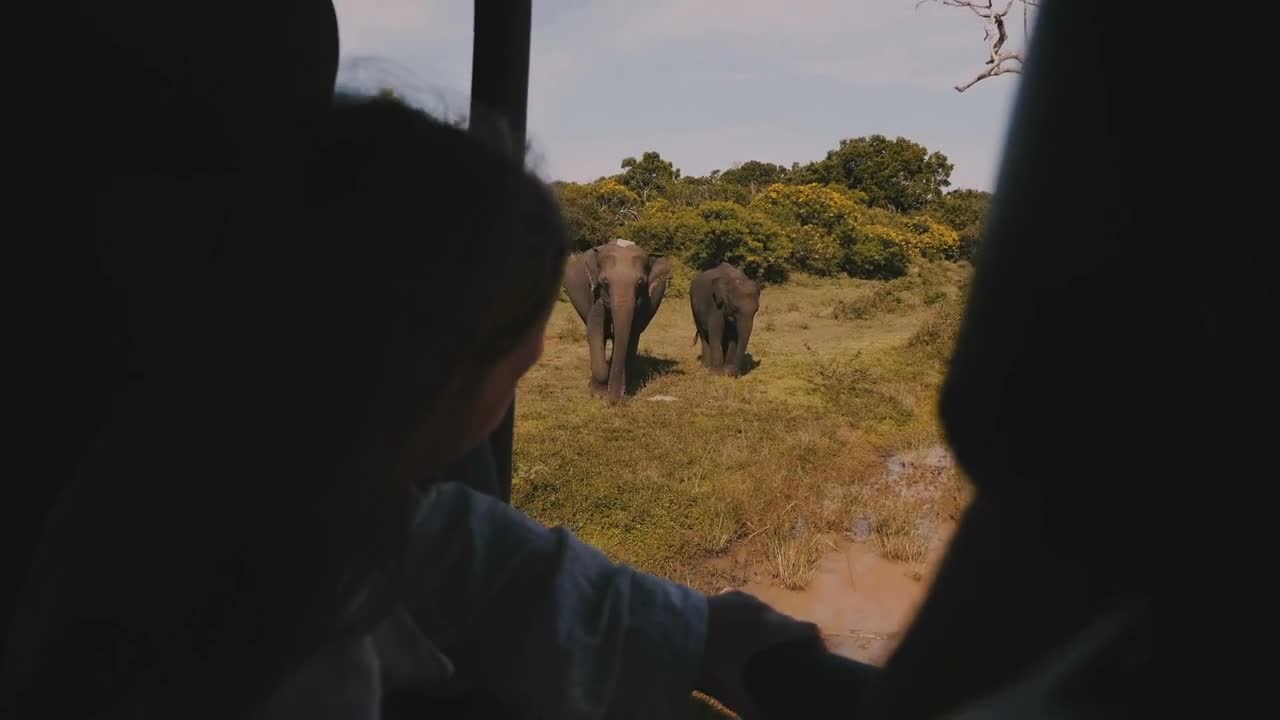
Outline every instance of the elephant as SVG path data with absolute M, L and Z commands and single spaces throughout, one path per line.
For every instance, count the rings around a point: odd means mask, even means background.
M 625 391 L 628 374 L 636 370 L 635 358 L 641 333 L 646 329 L 662 303 L 672 271 L 670 261 L 665 257 L 651 254 L 628 240 L 615 239 L 607 244 L 571 256 L 565 272 L 563 286 L 573 306 L 586 325 L 591 368 L 590 388 L 593 395 L 604 396 L 612 403 L 617 402 Z M 611 361 L 606 359 L 605 341 L 613 340 Z
M 755 316 L 759 308 L 763 283 L 750 278 L 736 267 L 725 261 L 716 266 L 701 272 L 692 282 L 689 293 L 690 301 L 696 332 L 694 342 L 701 341 L 701 360 L 703 365 L 713 373 L 737 376 L 741 371 Z

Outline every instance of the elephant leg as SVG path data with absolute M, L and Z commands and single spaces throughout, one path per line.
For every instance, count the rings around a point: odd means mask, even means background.
M 705 337 L 700 336 L 699 340 L 700 346 L 700 361 L 703 367 L 708 367 L 710 363 L 710 345 Z
M 708 367 L 714 371 L 721 371 L 724 365 L 725 335 L 725 321 L 722 315 L 717 314 L 708 319 L 708 334 L 709 356 Z
M 723 370 L 726 375 L 731 375 L 736 374 L 737 369 L 733 366 L 735 361 L 739 356 L 738 352 L 739 348 L 739 339 L 736 331 L 736 327 L 731 324 L 726 324 L 725 333 L 725 364 Z
M 597 302 L 590 310 L 587 323 L 587 331 L 590 359 L 590 367 L 591 373 L 590 388 L 593 394 L 604 394 L 607 390 L 609 371 L 609 365 L 605 352 L 605 310 L 602 304 Z
M 639 339 L 635 338 L 628 347 L 626 361 L 626 378 L 632 379 L 631 384 L 638 387 L 641 380 L 638 367 L 638 351 Z

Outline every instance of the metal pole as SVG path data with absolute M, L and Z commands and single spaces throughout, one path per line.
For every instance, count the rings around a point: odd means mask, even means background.
M 532 0 L 475 0 L 470 116 L 473 128 L 480 122 L 502 121 L 510 139 L 512 152 L 522 159 L 525 151 Z M 514 402 L 500 426 L 489 439 L 497 471 L 498 494 L 505 501 L 510 501 L 514 421 Z

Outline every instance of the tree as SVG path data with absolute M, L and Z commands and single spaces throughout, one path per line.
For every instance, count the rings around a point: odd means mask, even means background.
M 719 173 L 718 178 L 720 182 L 749 188 L 753 194 L 777 183 L 786 182 L 788 177 L 788 169 L 776 164 L 752 160 L 737 164 L 728 170 Z
M 633 157 L 628 157 L 621 161 L 621 167 L 624 171 L 619 178 L 620 182 L 638 196 L 642 202 L 646 202 L 672 184 L 680 178 L 680 171 L 670 162 L 663 160 L 658 152 L 650 151 L 644 153 L 639 160 Z
M 864 194 L 835 186 L 774 184 L 754 198 L 750 207 L 769 216 L 787 232 L 791 241 L 790 264 L 797 269 L 819 276 L 834 275 L 841 271 L 843 259 L 852 240 L 852 227 L 860 222 L 868 212 Z
M 1025 50 L 1006 50 L 1005 46 L 1008 39 L 1007 19 L 1010 12 L 1016 5 L 1021 9 L 1024 43 L 1030 35 L 1028 28 L 1030 23 L 1029 16 L 1031 9 L 1040 7 L 1038 0 L 1005 0 L 1002 8 L 994 5 L 1001 0 L 918 0 L 916 7 L 931 2 L 958 8 L 967 8 L 984 23 L 984 41 L 989 42 L 986 68 L 969 81 L 954 87 L 959 92 L 963 92 L 984 79 L 1008 73 L 1022 74 Z
M 623 224 L 638 217 L 640 200 L 636 194 L 613 179 L 604 179 L 588 184 L 564 183 L 555 188 L 572 245 L 575 249 L 582 250 L 606 243 L 618 236 Z
M 985 223 L 991 199 L 990 192 L 969 189 L 958 189 L 947 194 L 930 212 L 953 229 L 959 234 L 959 246 L 958 253 L 961 258 L 971 258 L 978 242 L 984 233 Z
M 701 270 L 711 268 L 724 261 L 735 265 L 750 277 L 775 282 L 785 281 L 788 273 L 787 262 L 791 254 L 789 238 L 777 224 L 766 215 L 730 202 L 709 202 L 699 207 L 694 213 L 701 222 L 690 227 L 698 231 L 698 236 L 692 237 L 686 259 L 693 268 Z
M 705 223 L 695 210 L 679 207 L 662 198 L 658 198 L 646 204 L 638 219 L 627 224 L 623 230 L 625 237 L 651 252 L 684 256 L 688 254 L 689 250 L 700 242 L 706 233 Z
M 851 228 L 851 237 L 843 242 L 847 248 L 842 261 L 843 271 L 854 277 L 885 280 L 900 277 L 907 273 L 910 257 L 907 247 L 911 237 L 902 230 L 887 225 L 869 224 Z
M 663 188 L 660 197 L 680 206 L 687 207 L 695 207 L 703 203 L 713 201 L 727 201 L 746 206 L 751 198 L 748 189 L 738 185 L 720 182 L 714 172 L 710 175 L 705 177 L 689 176 L 683 177 Z
M 949 186 L 953 166 L 942 152 L 929 152 L 927 148 L 904 137 L 891 138 L 878 134 L 865 137 L 841 140 L 838 148 L 828 152 L 826 158 L 802 167 L 792 173 L 793 181 L 798 183 L 839 184 L 865 193 L 871 206 L 885 208 L 904 213 L 920 210 L 941 199 L 945 188 Z
M 769 215 L 780 223 L 804 226 L 816 226 L 826 233 L 832 233 L 848 220 L 860 218 L 867 213 L 867 196 L 863 193 L 838 187 L 812 184 L 800 185 L 775 184 L 754 198 L 750 206 Z
M 946 194 L 943 199 L 932 211 L 936 217 L 958 231 L 970 225 L 984 221 L 991 199 L 991 193 L 973 189 L 957 189 Z

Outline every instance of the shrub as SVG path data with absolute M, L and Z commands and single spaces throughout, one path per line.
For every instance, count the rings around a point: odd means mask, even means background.
M 780 222 L 805 227 L 813 226 L 829 234 L 834 234 L 849 221 L 863 217 L 867 211 L 863 194 L 845 189 L 814 184 L 794 185 L 775 184 L 757 196 L 751 203 L 751 207 L 767 214 Z
M 617 236 L 619 230 L 624 223 L 637 217 L 640 204 L 640 197 L 615 180 L 606 179 L 586 184 L 571 183 L 559 186 L 557 195 L 572 246 L 576 250 L 585 250 L 608 242 Z
M 784 281 L 788 274 L 787 262 L 791 253 L 790 242 L 783 230 L 767 216 L 730 202 L 711 202 L 700 205 L 695 212 L 702 223 L 697 229 L 699 235 L 687 250 L 686 259 L 696 269 L 707 269 L 724 261 L 735 265 L 750 277 L 776 282 Z
M 905 219 L 904 224 L 910 232 L 907 237 L 908 247 L 910 251 L 928 259 L 940 259 L 953 260 L 958 259 L 960 250 L 959 235 L 956 231 L 928 215 L 916 215 Z
M 665 294 L 667 298 L 678 297 L 676 298 L 687 297 L 691 283 L 698 274 L 698 270 L 690 266 L 677 257 L 670 257 L 672 264 L 672 274 Z
M 792 248 L 789 263 L 793 269 L 819 276 L 830 276 L 838 274 L 841 270 L 844 251 L 836 237 L 815 226 L 790 227 L 789 232 Z
M 898 287 L 891 283 L 887 283 L 876 287 L 870 292 L 849 300 L 837 300 L 832 309 L 832 317 L 839 320 L 850 319 L 869 319 L 877 315 L 889 312 L 902 306 L 904 302 Z
M 848 235 L 852 241 L 846 251 L 843 261 L 843 269 L 851 276 L 869 279 L 890 279 L 900 277 L 906 274 L 909 262 L 906 234 L 894 228 L 882 225 L 871 225 L 853 229 Z
M 705 232 L 704 223 L 696 213 L 674 206 L 664 199 L 657 199 L 648 204 L 641 213 L 639 219 L 626 225 L 619 234 L 652 252 L 685 256 L 690 249 L 700 241 Z

